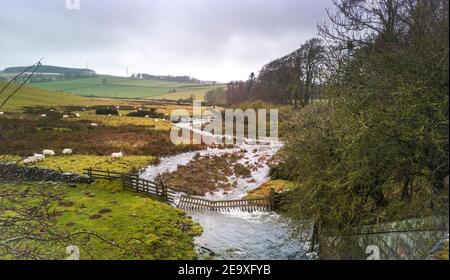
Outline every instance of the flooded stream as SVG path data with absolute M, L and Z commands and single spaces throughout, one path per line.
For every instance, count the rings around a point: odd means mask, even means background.
M 299 240 L 291 237 L 288 224 L 284 218 L 273 212 L 258 212 L 248 213 L 239 211 L 231 212 L 188 212 L 189 215 L 203 227 L 203 234 L 194 240 L 200 254 L 204 257 L 210 257 L 214 259 L 246 260 L 269 259 L 309 259 L 314 258 L 314 254 L 308 254 L 309 242 Z M 178 166 L 187 164 L 194 159 L 196 154 L 213 156 L 245 151 L 245 155 L 241 163 L 254 163 L 257 168 L 251 172 L 252 183 L 241 178 L 229 177 L 230 181 L 236 182 L 237 187 L 227 192 L 219 190 L 216 192 L 207 194 L 205 198 L 213 200 L 236 199 L 242 198 L 250 191 L 257 188 L 269 180 L 268 175 L 269 171 L 268 160 L 282 148 L 283 143 L 241 144 L 234 148 L 222 149 L 208 149 L 162 158 L 158 165 L 150 166 L 140 175 L 143 179 L 154 180 L 160 174 L 177 170 Z M 193 130 L 190 123 L 181 123 L 177 126 L 187 129 Z M 206 133 L 199 131 L 193 131 L 197 133 Z

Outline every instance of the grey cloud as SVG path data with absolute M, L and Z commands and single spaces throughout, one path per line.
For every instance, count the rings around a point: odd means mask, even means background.
M 75 12 L 65 9 L 65 0 L 1 0 L 2 12 L 0 19 L 0 68 L 15 65 L 29 64 L 44 55 L 46 64 L 80 67 L 87 63 L 99 72 L 123 75 L 127 65 L 132 72 L 144 72 L 158 74 L 188 74 L 199 78 L 226 81 L 233 79 L 245 79 L 249 72 L 257 71 L 266 63 L 293 50 L 306 40 L 316 35 L 316 24 L 326 20 L 326 8 L 331 6 L 331 0 L 157 0 L 150 1 L 140 0 L 115 1 L 111 0 L 81 0 L 81 9 Z

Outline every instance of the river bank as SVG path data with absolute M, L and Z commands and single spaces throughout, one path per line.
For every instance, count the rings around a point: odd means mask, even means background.
M 308 233 L 302 238 L 293 238 L 288 222 L 285 218 L 274 212 L 265 213 L 261 212 L 248 213 L 238 211 L 234 212 L 187 212 L 191 217 L 203 227 L 203 234 L 195 238 L 195 243 L 201 258 L 242 260 L 249 259 L 312 259 L 318 256 L 314 253 L 309 253 Z M 195 152 L 190 152 L 162 158 L 159 164 L 151 166 L 141 173 L 141 177 L 148 180 L 155 180 L 160 174 L 176 172 L 182 166 L 187 166 L 196 159 L 211 157 L 221 157 L 225 155 L 243 153 L 234 164 L 241 164 L 250 170 L 250 176 L 236 176 L 236 174 L 228 174 L 226 183 L 231 183 L 234 187 L 225 189 L 218 187 L 214 191 L 210 191 L 199 196 L 211 200 L 236 199 L 244 198 L 249 192 L 258 188 L 269 180 L 269 164 L 272 157 L 283 147 L 283 143 L 279 142 L 253 143 L 249 140 L 232 148 L 221 149 L 209 148 Z M 191 123 L 181 123 L 177 126 L 192 130 Z M 208 133 L 200 131 L 194 131 L 198 133 Z M 187 179 L 186 186 L 191 183 Z

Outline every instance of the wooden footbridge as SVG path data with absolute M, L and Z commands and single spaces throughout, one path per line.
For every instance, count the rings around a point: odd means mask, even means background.
M 275 195 L 272 189 L 269 196 L 260 198 L 233 200 L 218 200 L 220 201 L 211 200 L 190 196 L 181 196 L 176 206 L 181 209 L 189 211 L 216 211 L 220 212 L 241 211 L 245 212 L 264 211 L 273 211 L 275 207 L 274 199 Z M 98 179 L 116 180 L 120 180 L 125 188 L 141 193 L 146 194 L 169 203 L 175 204 L 177 193 L 182 192 L 168 187 L 163 184 L 140 178 L 135 174 L 130 174 L 115 172 L 107 170 L 90 169 L 84 169 L 84 174 L 88 176 L 91 181 Z

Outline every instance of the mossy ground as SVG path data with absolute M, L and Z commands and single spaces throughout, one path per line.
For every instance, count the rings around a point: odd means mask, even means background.
M 80 185 L 75 188 L 64 186 L 58 186 L 63 198 L 55 207 L 55 211 L 58 213 L 54 227 L 55 231 L 71 234 L 82 232 L 92 232 L 110 242 L 114 242 L 118 246 L 113 246 L 109 243 L 105 242 L 98 238 L 92 238 L 87 242 L 80 242 L 80 244 L 64 244 L 55 252 L 55 256 L 60 256 L 67 245 L 77 245 L 81 251 L 81 259 L 97 259 L 106 260 L 129 259 L 164 260 L 179 259 L 187 260 L 196 258 L 193 241 L 194 236 L 201 234 L 201 229 L 199 225 L 192 222 L 190 218 L 186 217 L 184 212 L 169 205 L 146 196 L 123 190 L 120 182 L 103 180 L 89 185 Z M 12 188 L 16 191 L 20 188 L 33 183 L 28 183 L 21 185 L 12 185 L 0 184 L 0 190 L 5 191 Z M 33 204 L 33 200 L 29 200 L 30 206 Z
M 274 189 L 276 193 L 277 192 L 282 192 L 293 189 L 294 187 L 294 183 L 289 181 L 283 180 L 270 180 L 258 188 L 248 193 L 247 198 L 253 198 L 264 197 L 269 195 L 270 189 Z
M 83 169 L 91 167 L 97 169 L 104 170 L 108 170 L 116 172 L 128 173 L 137 171 L 147 166 L 157 163 L 158 159 L 156 157 L 148 156 L 126 156 L 122 158 L 113 158 L 109 156 L 78 155 L 69 155 L 67 156 L 59 156 L 47 157 L 44 161 L 34 164 L 34 166 L 61 170 L 65 172 L 79 173 L 79 174 L 83 173 Z

